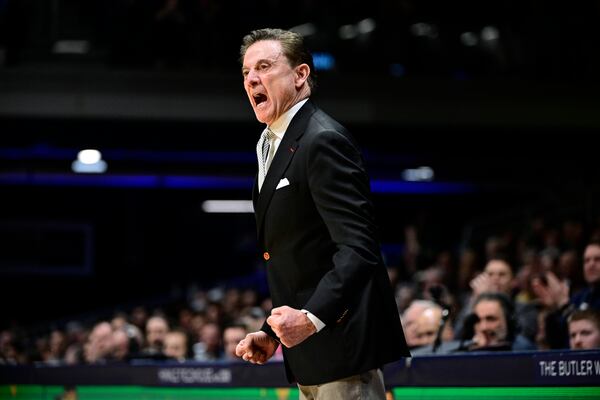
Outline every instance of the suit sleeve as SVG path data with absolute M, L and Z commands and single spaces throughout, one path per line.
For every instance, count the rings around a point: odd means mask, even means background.
M 326 131 L 317 134 L 310 146 L 306 166 L 311 194 L 317 209 L 336 247 L 332 260 L 332 267 L 321 279 L 314 293 L 304 307 L 328 325 L 334 323 L 347 312 L 353 312 L 349 308 L 353 296 L 360 296 L 361 288 L 370 278 L 381 263 L 379 247 L 377 241 L 368 178 L 363 166 L 362 156 L 356 146 L 344 135 L 335 131 Z

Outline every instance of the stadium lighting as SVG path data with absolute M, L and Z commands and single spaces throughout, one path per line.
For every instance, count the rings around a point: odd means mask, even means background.
M 72 168 L 73 172 L 78 173 L 102 173 L 106 172 L 107 168 L 106 162 L 102 159 L 102 155 L 100 151 L 93 149 L 86 149 L 79 152 L 76 160 L 72 164 Z
M 207 213 L 254 213 L 253 205 L 251 200 L 207 200 L 202 203 L 202 210 Z

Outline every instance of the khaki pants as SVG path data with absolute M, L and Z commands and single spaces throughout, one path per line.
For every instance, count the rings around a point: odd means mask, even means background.
M 374 369 L 361 374 L 352 376 L 339 380 L 319 385 L 306 386 L 298 385 L 300 394 L 299 399 L 302 400 L 385 400 L 386 398 L 382 371 L 379 369 Z

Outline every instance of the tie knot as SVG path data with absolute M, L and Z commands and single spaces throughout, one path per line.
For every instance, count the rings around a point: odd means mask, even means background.
M 264 139 L 270 141 L 275 138 L 276 135 L 268 128 L 267 127 L 263 133 Z

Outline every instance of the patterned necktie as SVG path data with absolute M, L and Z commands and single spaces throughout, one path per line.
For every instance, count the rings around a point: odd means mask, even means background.
M 267 163 L 271 142 L 276 135 L 267 127 L 263 132 L 260 139 L 257 144 L 257 151 L 259 171 L 259 188 L 264 181 L 267 171 Z

